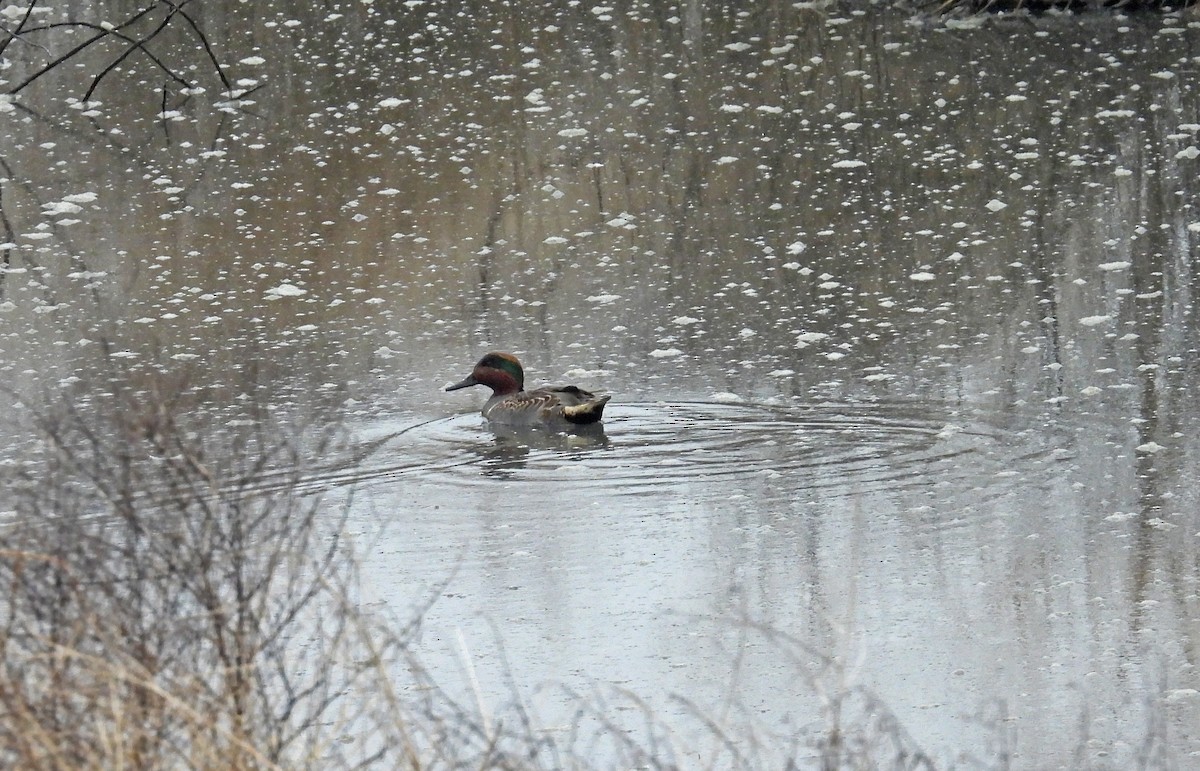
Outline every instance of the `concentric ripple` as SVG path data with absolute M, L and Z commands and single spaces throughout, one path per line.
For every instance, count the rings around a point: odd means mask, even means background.
M 958 488 L 995 489 L 1011 468 L 1033 469 L 1036 459 L 1055 457 L 1050 451 L 1030 446 L 1029 434 L 939 412 L 923 404 L 826 404 L 798 407 L 780 407 L 739 403 L 677 402 L 615 405 L 601 432 L 577 436 L 493 431 L 476 413 L 403 426 L 374 425 L 365 433 L 364 448 L 357 460 L 308 478 L 304 485 L 311 490 L 386 483 L 406 476 L 440 484 L 474 487 L 502 480 L 532 484 L 569 484 L 613 495 L 638 494 L 648 489 L 674 485 L 720 484 L 729 479 L 760 475 L 767 483 L 782 476 L 781 486 L 790 489 L 820 489 L 825 494 L 846 494 L 958 480 Z

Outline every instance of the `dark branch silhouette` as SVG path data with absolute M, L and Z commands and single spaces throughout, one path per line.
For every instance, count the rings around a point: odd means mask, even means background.
M 13 29 L 0 27 L 0 32 L 5 36 L 0 45 L 0 56 L 15 40 L 44 53 L 47 60 L 26 77 L 7 89 L 8 94 L 19 94 L 53 71 L 97 46 L 118 42 L 122 47 L 115 57 L 95 74 L 82 98 L 84 102 L 89 101 L 103 82 L 135 53 L 140 53 L 181 89 L 194 88 L 197 84 L 182 74 L 183 68 L 171 60 L 184 54 L 174 53 L 169 57 L 151 50 L 150 45 L 161 38 L 168 30 L 182 25 L 187 35 L 199 43 L 194 50 L 202 50 L 214 73 L 226 91 L 232 90 L 232 83 L 220 63 L 211 43 L 193 16 L 186 11 L 186 6 L 195 0 L 155 0 L 115 25 L 74 18 L 42 24 L 30 24 L 40 0 L 30 0 L 20 20 Z M 94 33 L 84 40 L 68 48 L 58 50 L 39 42 L 39 36 L 48 35 L 63 29 L 85 30 Z M 146 28 L 146 21 L 158 11 L 163 16 Z M 179 47 L 176 39 L 171 45 Z

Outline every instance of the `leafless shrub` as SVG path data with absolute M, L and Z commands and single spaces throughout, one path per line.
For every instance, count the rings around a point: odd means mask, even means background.
M 20 465 L 0 562 L 5 597 L 0 603 L 0 765 L 25 768 L 162 767 L 269 768 L 337 750 L 339 734 L 356 720 L 338 697 L 375 666 L 354 664 L 351 564 L 340 539 L 344 514 L 291 490 L 309 464 L 337 440 L 331 432 L 307 437 L 261 418 L 236 428 L 188 425 L 173 390 L 163 385 L 147 391 L 123 387 L 83 402 L 70 399 L 36 410 L 33 420 L 43 440 L 37 461 Z M 268 470 L 286 476 L 268 496 L 258 494 L 252 482 Z

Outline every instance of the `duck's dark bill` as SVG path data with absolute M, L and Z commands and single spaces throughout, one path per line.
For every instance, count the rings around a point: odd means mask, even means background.
M 474 376 L 468 376 L 467 378 L 458 383 L 446 387 L 444 391 L 452 391 L 476 385 L 479 383 Z

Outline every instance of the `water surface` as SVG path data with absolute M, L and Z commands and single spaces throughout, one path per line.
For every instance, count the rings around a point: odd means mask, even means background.
M 403 613 L 435 586 L 442 595 L 424 618 L 418 652 L 450 689 L 478 688 L 498 712 L 515 694 L 539 709 L 551 729 L 570 722 L 573 701 L 557 686 L 613 697 L 612 720 L 641 718 L 606 687 L 627 689 L 669 722 L 704 713 L 740 736 L 818 736 L 834 693 L 866 694 L 898 719 L 912 745 L 945 762 L 990 767 L 1008 756 L 1018 768 L 1188 766 L 1199 752 L 1197 455 L 1197 280 L 1200 32 L 1193 20 L 1149 16 L 1019 17 L 950 26 L 879 8 L 797 3 L 668 5 L 328 3 L 309 8 L 213 2 L 203 6 L 205 28 L 248 94 L 230 103 L 218 81 L 163 113 L 157 81 L 131 62 L 96 92 L 97 105 L 69 104 L 88 88 L 63 69 L 1 113 L 5 236 L 0 367 L 17 389 L 89 388 L 115 370 L 135 379 L 167 374 L 218 424 L 252 391 L 299 422 L 348 422 L 361 452 L 311 476 L 312 491 L 352 497 L 368 599 Z M 517 352 L 531 382 L 569 382 L 613 393 L 603 437 L 518 437 L 493 434 L 476 413 L 484 394 L 441 392 L 489 348 Z M 30 65 L 19 59 L 4 75 L 13 84 Z

